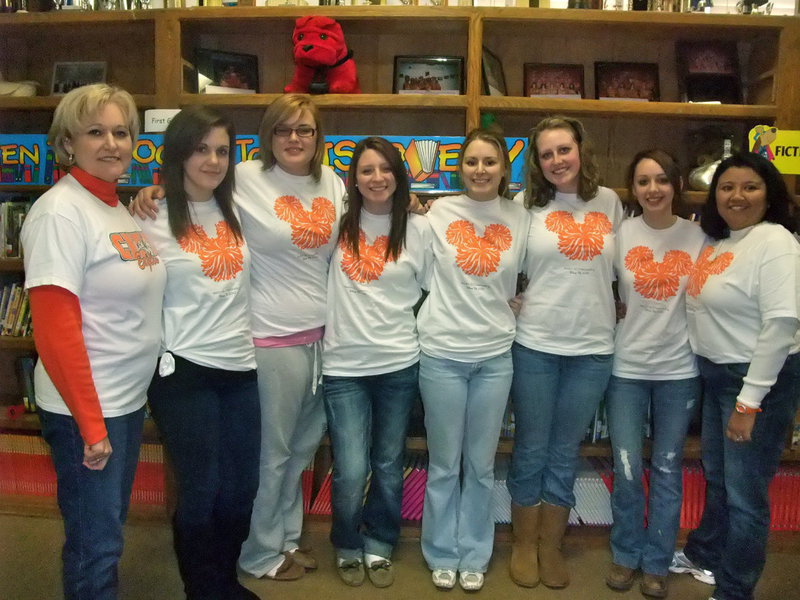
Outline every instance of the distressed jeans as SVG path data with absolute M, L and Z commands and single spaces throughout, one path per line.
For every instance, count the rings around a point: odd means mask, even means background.
M 614 460 L 614 483 L 611 499 L 613 522 L 610 539 L 613 563 L 633 569 L 641 568 L 646 574 L 667 575 L 674 549 L 679 525 L 682 500 L 682 457 L 688 426 L 699 405 L 700 377 L 674 380 L 650 380 L 630 379 L 611 376 L 607 392 L 607 413 Z M 650 463 L 649 498 L 647 506 L 647 526 L 645 526 L 645 494 L 642 480 L 643 470 L 643 438 L 649 408 L 652 414 L 652 453 Z

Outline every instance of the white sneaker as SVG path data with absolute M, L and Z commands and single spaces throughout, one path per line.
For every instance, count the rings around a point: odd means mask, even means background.
M 452 569 L 434 569 L 432 572 L 432 583 L 438 588 L 448 590 L 454 588 L 456 581 L 456 571 Z
M 459 584 L 464 591 L 478 591 L 484 586 L 484 574 L 482 573 L 471 571 L 461 571 L 459 574 Z
M 715 585 L 715 578 L 713 572 L 709 570 L 702 569 L 694 565 L 686 556 L 682 550 L 679 550 L 674 553 L 669 569 L 670 572 L 679 574 L 686 573 L 691 574 L 696 580 L 709 585 Z

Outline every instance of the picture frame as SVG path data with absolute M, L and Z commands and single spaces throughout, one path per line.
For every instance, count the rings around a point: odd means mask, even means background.
M 56 62 L 53 68 L 53 72 L 51 90 L 51 95 L 63 95 L 76 88 L 89 84 L 106 82 L 107 68 L 107 63 L 104 61 L 72 61 L 70 62 Z
M 595 93 L 597 99 L 609 100 L 660 101 L 659 74 L 658 63 L 620 62 L 594 62 L 595 72 Z
M 197 48 L 196 57 L 197 92 L 201 94 L 217 94 L 221 93 L 246 94 L 257 93 L 259 88 L 258 56 L 225 51 Z
M 524 63 L 523 68 L 524 75 L 523 80 L 523 95 L 527 97 L 544 97 L 570 99 L 581 99 L 585 97 L 584 78 L 584 68 L 582 64 L 544 63 Z
M 483 94 L 491 96 L 507 96 L 507 88 L 502 63 L 498 56 L 493 53 L 484 46 L 482 53 L 482 72 Z
M 464 93 L 464 57 L 450 56 L 412 56 L 404 55 L 395 57 L 394 63 L 393 86 L 393 94 L 445 94 L 458 95 Z
M 685 102 L 715 102 L 731 104 L 738 104 L 742 102 L 742 90 L 736 41 L 708 40 L 679 40 L 675 43 L 681 100 Z

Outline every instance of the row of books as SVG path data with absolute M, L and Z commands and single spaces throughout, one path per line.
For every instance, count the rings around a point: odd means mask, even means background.
M 22 258 L 22 249 L 20 241 L 20 233 L 22 225 L 31 205 L 30 201 L 27 197 L 11 194 L 0 194 L 0 258 Z
M 0 434 L 0 494 L 44 496 L 55 496 L 56 480 L 47 445 L 39 435 Z M 569 521 L 571 525 L 610 526 L 613 521 L 610 505 L 610 495 L 613 488 L 613 468 L 609 459 L 581 459 L 574 488 L 576 504 L 571 512 Z M 771 511 L 771 530 L 776 531 L 800 531 L 800 465 L 790 464 L 780 467 L 769 488 Z M 165 504 L 163 448 L 158 444 L 142 444 L 132 498 L 133 503 L 158 505 Z M 692 529 L 698 526 L 703 510 L 706 486 L 700 462 L 692 460 L 683 463 L 683 500 L 680 521 L 680 528 Z M 401 515 L 404 520 L 421 521 L 427 477 L 425 454 L 408 457 L 405 467 Z M 302 474 L 303 504 L 306 514 L 331 515 L 331 472 L 327 474 L 316 495 L 312 497 L 313 469 L 311 465 Z M 508 458 L 499 456 L 493 493 L 492 516 L 495 523 L 511 523 L 511 498 L 506 485 Z M 649 491 L 649 471 L 642 476 L 645 492 Z
M 32 330 L 28 292 L 21 283 L 12 283 L 4 285 L 0 297 L 0 335 L 9 336 L 27 336 L 31 334 Z

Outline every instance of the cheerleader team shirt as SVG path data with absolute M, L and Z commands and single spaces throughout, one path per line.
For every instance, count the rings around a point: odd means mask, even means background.
M 433 259 L 431 271 L 430 292 L 418 315 L 420 350 L 433 357 L 466 362 L 477 362 L 496 357 L 509 349 L 514 338 L 516 319 L 508 303 L 515 295 L 518 274 L 522 269 L 530 217 L 523 207 L 509 200 L 498 197 L 488 201 L 475 201 L 464 195 L 437 201 L 427 215 L 433 234 Z
M 419 358 L 419 348 L 414 307 L 420 297 L 430 257 L 431 232 L 428 219 L 412 213 L 408 217 L 405 240 L 398 258 L 386 258 L 392 215 L 373 215 L 362 208 L 360 217 L 359 257 L 355 256 L 344 243 L 339 243 L 333 255 L 329 274 L 327 315 L 323 351 L 323 374 L 338 376 L 367 376 L 395 372 L 413 365 Z

